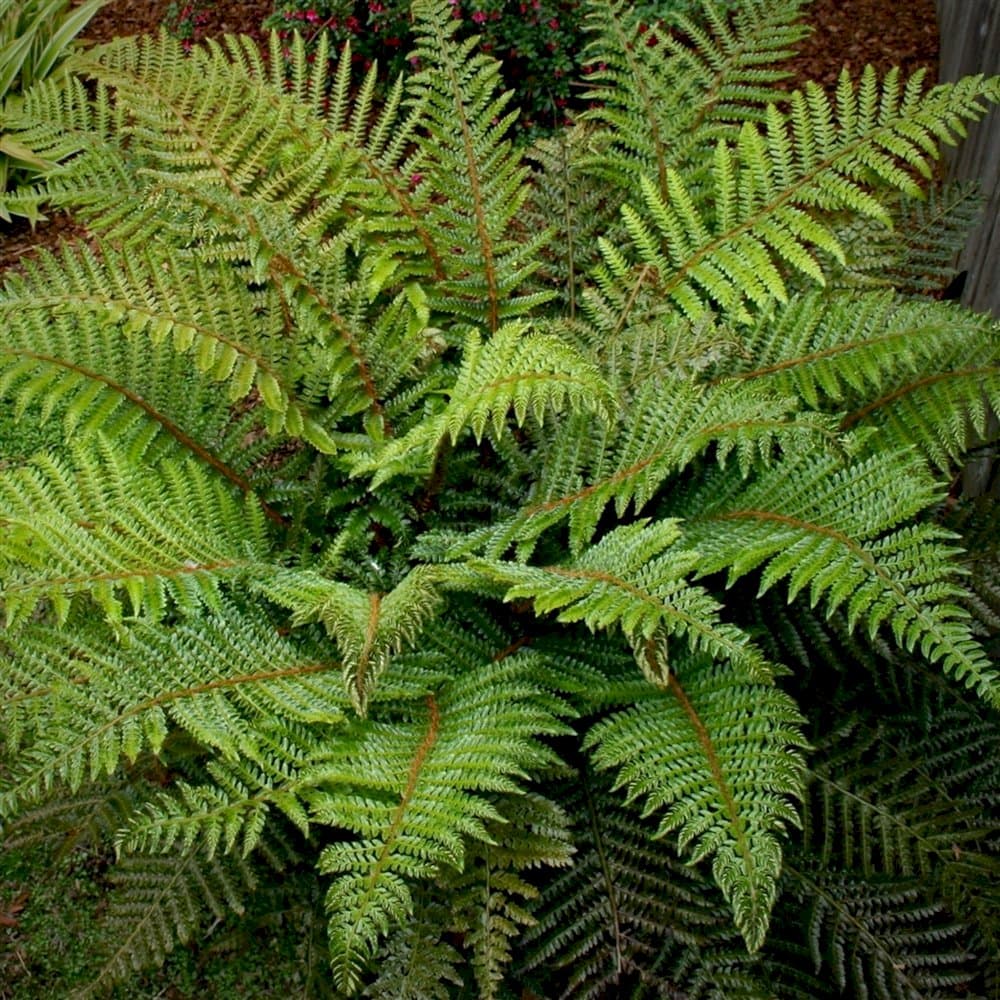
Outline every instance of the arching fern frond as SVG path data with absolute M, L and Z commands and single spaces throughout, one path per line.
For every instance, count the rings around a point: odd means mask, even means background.
M 983 101 L 1000 94 L 1000 82 L 970 78 L 957 85 L 941 85 L 922 96 L 922 75 L 917 74 L 901 93 L 896 73 L 890 73 L 880 88 L 869 69 L 856 90 L 845 75 L 838 90 L 836 110 L 816 84 L 793 94 L 787 116 L 770 105 L 763 127 L 745 122 L 736 142 L 718 141 L 710 177 L 696 185 L 675 168 L 666 168 L 660 186 L 647 176 L 640 178 L 642 202 L 622 208 L 628 235 L 627 252 L 605 240 L 601 245 L 604 262 L 596 277 L 602 287 L 632 289 L 649 283 L 692 319 L 713 308 L 743 323 L 749 319 L 747 304 L 762 308 L 773 301 L 785 302 L 788 293 L 784 273 L 790 271 L 823 284 L 822 253 L 843 261 L 843 250 L 824 213 L 846 210 L 890 224 L 891 219 L 876 192 L 887 188 L 917 195 L 919 188 L 911 175 L 916 170 L 927 176 L 939 142 L 953 142 L 953 133 L 961 134 L 964 120 L 976 120 L 986 110 Z
M 719 619 L 720 607 L 705 590 L 686 582 L 699 564 L 698 552 L 674 546 L 682 534 L 675 521 L 664 519 L 653 523 L 643 520 L 610 532 L 576 559 L 560 565 L 540 567 L 511 562 L 471 560 L 470 569 L 491 581 L 505 585 L 507 602 L 530 598 L 537 614 L 558 611 L 557 619 L 566 622 L 582 621 L 592 630 L 618 628 L 641 650 L 647 641 L 664 636 L 678 637 L 691 650 L 733 664 L 749 677 L 769 677 L 769 666 L 745 632 Z
M 932 465 L 945 472 L 952 472 L 974 442 L 996 437 L 991 431 L 993 416 L 1000 401 L 1000 359 L 995 355 L 989 363 L 970 365 L 920 376 L 892 387 L 883 395 L 848 413 L 841 422 L 845 429 L 874 427 L 878 429 L 879 446 L 887 449 L 915 448 Z M 995 326 L 989 344 L 1000 346 L 1000 326 Z
M 808 936 L 813 960 L 818 970 L 832 977 L 841 994 L 864 996 L 873 994 L 895 1000 L 916 1000 L 925 996 L 959 994 L 972 978 L 971 957 L 962 945 L 963 929 L 941 905 L 926 902 L 920 881 L 904 879 L 873 879 L 832 872 L 814 873 L 790 861 L 786 866 L 789 880 L 800 887 L 808 903 Z
M 808 30 L 799 20 L 803 0 L 781 0 L 777 4 L 750 0 L 739 5 L 730 19 L 730 8 L 705 0 L 699 4 L 698 17 L 676 17 L 676 22 L 641 34 L 638 19 L 629 15 L 629 5 L 621 0 L 588 3 L 588 23 L 595 36 L 585 53 L 594 68 L 586 81 L 592 86 L 585 96 L 598 104 L 583 115 L 606 129 L 607 147 L 590 160 L 590 167 L 627 191 L 643 176 L 657 178 L 660 191 L 666 197 L 668 169 L 688 166 L 695 155 L 722 137 L 734 138 L 740 121 L 762 117 L 765 105 L 784 96 L 772 85 L 789 74 L 775 64 L 791 55 Z
M 272 432 L 285 428 L 311 439 L 317 447 L 330 447 L 308 400 L 296 399 L 301 372 L 288 358 L 288 336 L 278 298 L 272 294 L 251 291 L 233 270 L 204 267 L 162 245 L 120 253 L 102 245 L 97 255 L 86 248 L 63 251 L 59 256 L 43 255 L 24 278 L 12 277 L 0 298 L 0 314 L 6 323 L 0 355 L 10 372 L 4 382 L 21 382 L 21 405 L 44 392 L 50 407 L 58 398 L 55 383 L 79 402 L 69 411 L 75 422 L 89 412 L 85 405 L 99 406 L 100 419 L 112 415 L 113 398 L 142 410 L 171 435 L 187 444 L 175 422 L 144 399 L 146 385 L 123 372 L 121 385 L 113 380 L 104 352 L 121 351 L 118 341 L 140 340 L 146 346 L 139 351 L 166 354 L 161 345 L 188 357 L 183 376 L 221 384 L 230 402 L 240 401 L 254 391 L 267 410 Z M 60 351 L 67 319 L 87 334 L 82 346 L 74 340 L 72 354 Z M 81 349 L 85 344 L 101 355 L 88 357 Z
M 530 417 L 540 423 L 551 413 L 588 411 L 598 417 L 607 417 L 613 404 L 608 389 L 595 365 L 552 334 L 531 332 L 523 323 L 504 324 L 485 344 L 474 331 L 466 336 L 461 367 L 448 394 L 448 403 L 437 415 L 426 417 L 411 433 L 391 441 L 354 465 L 353 474 L 373 473 L 373 489 L 399 473 L 428 474 L 440 446 L 455 442 L 467 427 L 479 441 L 489 427 L 495 436 L 501 435 L 511 410 L 519 427 Z
M 413 8 L 418 37 L 414 55 L 428 66 L 410 81 L 411 92 L 425 105 L 425 115 L 412 168 L 423 177 L 418 207 L 433 235 L 446 276 L 433 287 L 432 302 L 438 310 L 468 320 L 494 334 L 504 322 L 514 320 L 550 298 L 549 293 L 522 293 L 522 287 L 538 266 L 537 253 L 548 237 L 546 230 L 526 236 L 514 226 L 520 209 L 528 196 L 528 170 L 505 135 L 519 113 L 508 110 L 510 95 L 499 93 L 499 63 L 482 52 L 475 52 L 476 40 L 457 41 L 458 24 L 450 8 L 425 0 L 415 0 Z
M 593 538 L 606 511 L 611 505 L 620 519 L 629 511 L 643 512 L 675 473 L 709 450 L 719 464 L 734 460 L 744 476 L 758 464 L 768 465 L 780 450 L 830 446 L 834 439 L 834 423 L 822 415 L 799 412 L 792 395 L 748 390 L 734 383 L 706 387 L 675 374 L 650 372 L 618 390 L 624 404 L 611 422 L 603 424 L 583 416 L 571 418 L 564 433 L 540 443 L 538 469 L 529 501 L 516 516 L 496 525 L 489 551 L 500 554 L 514 541 L 525 558 L 542 532 L 568 518 L 571 551 L 580 552 Z
M 890 230 L 867 219 L 852 220 L 838 235 L 845 252 L 844 270 L 830 274 L 831 284 L 838 286 L 877 288 L 893 287 L 905 295 L 930 294 L 942 291 L 955 276 L 957 256 L 962 249 L 982 207 L 982 200 L 976 184 L 953 182 L 930 186 L 922 198 L 902 196 L 887 206 L 893 216 L 894 227 Z
M 348 704 L 339 684 L 339 665 L 313 642 L 281 638 L 264 615 L 222 604 L 210 618 L 194 617 L 165 631 L 143 621 L 130 628 L 128 644 L 119 644 L 109 632 L 91 629 L 84 635 L 33 622 L 7 638 L 9 660 L 0 689 L 0 716 L 11 749 L 18 748 L 18 762 L 5 776 L 0 812 L 8 815 L 25 802 L 35 801 L 60 783 L 75 791 L 83 780 L 98 781 L 147 752 L 159 755 L 172 732 L 179 729 L 227 759 L 263 760 L 273 749 L 273 737 L 264 721 L 271 716 L 322 726 L 337 724 L 344 716 Z
M 723 372 L 803 399 L 810 407 L 842 410 L 868 402 L 930 372 L 941 373 L 949 368 L 988 367 L 1000 351 L 1000 338 L 992 336 L 990 319 L 962 311 L 947 303 L 907 300 L 889 292 L 856 292 L 797 294 L 778 315 L 766 315 L 745 334 L 745 354 L 726 357 Z
M 937 492 L 916 454 L 880 454 L 844 465 L 838 459 L 801 455 L 778 463 L 744 488 L 731 479 L 724 488 L 717 476 L 708 476 L 702 486 L 685 496 L 673 513 L 691 513 L 683 529 L 684 543 L 698 550 L 700 573 L 727 572 L 730 583 L 761 567 L 759 594 L 786 579 L 789 598 L 807 590 L 812 606 L 822 601 L 829 614 L 844 605 L 849 630 L 862 624 L 872 638 L 883 624 L 890 627 L 897 643 L 909 650 L 915 648 L 991 702 L 1000 704 L 999 676 L 971 634 L 959 602 L 961 595 L 950 535 L 932 524 L 908 522 L 935 503 Z
M 441 866 L 461 867 L 466 854 L 465 839 L 490 841 L 485 823 L 502 818 L 486 794 L 518 791 L 523 775 L 557 760 L 538 737 L 567 731 L 552 713 L 563 709 L 526 679 L 524 655 L 484 664 L 475 672 L 461 675 L 402 718 L 373 721 L 335 742 L 307 777 L 316 787 L 311 808 L 316 821 L 345 828 L 361 837 L 325 847 L 320 859 L 320 870 L 335 876 L 327 896 L 333 977 L 341 989 L 353 989 L 389 928 L 406 918 L 412 908 L 411 882 L 429 877 Z
M 390 935 L 378 958 L 378 974 L 363 995 L 372 1000 L 452 1000 L 455 988 L 463 988 L 465 982 L 460 970 L 463 958 L 454 945 L 445 939 L 442 929 L 447 927 L 450 917 L 450 908 L 437 892 L 415 893 L 413 912 L 407 922 Z
M 697 862 L 711 857 L 714 878 L 732 907 L 735 924 L 752 952 L 758 950 L 764 941 L 782 867 L 780 835 L 799 822 L 793 802 L 802 796 L 802 763 L 800 751 L 806 744 L 799 727 L 803 721 L 791 699 L 767 682 L 754 682 L 732 668 L 693 659 L 683 660 L 676 673 L 652 647 L 646 650 L 650 668 L 661 671 L 660 689 L 643 701 L 596 724 L 585 738 L 598 768 L 616 770 L 615 787 L 626 787 L 629 800 L 643 800 L 645 814 L 664 812 L 656 836 L 677 833 L 679 848 Z
M 97 454 L 78 451 L 73 466 L 49 456 L 39 456 L 32 465 L 7 474 L 0 482 L 0 563 L 4 577 L 0 595 L 8 623 L 24 622 L 44 601 L 62 622 L 82 597 L 93 601 L 112 623 L 121 623 L 126 600 L 133 612 L 160 621 L 171 606 L 188 613 L 204 603 L 218 606 L 220 584 L 265 567 L 269 549 L 265 517 L 253 499 L 237 500 L 220 481 L 195 462 L 164 461 L 154 469 L 132 463 L 104 443 Z
M 489 841 L 471 841 L 461 873 L 446 868 L 438 879 L 452 912 L 451 927 L 469 951 L 479 998 L 494 1000 L 504 995 L 503 984 L 520 949 L 520 935 L 536 923 L 530 907 L 541 893 L 535 882 L 545 874 L 543 870 L 533 879 L 532 872 L 548 868 L 564 868 L 573 862 L 574 850 L 568 818 L 563 809 L 553 801 L 531 791 L 521 796 L 500 796 L 495 804 L 501 819 L 486 823 Z
M 561 799 L 573 812 L 576 852 L 573 865 L 549 881 L 532 913 L 536 923 L 525 932 L 520 966 L 526 982 L 556 983 L 560 996 L 592 999 L 625 994 L 630 984 L 641 983 L 656 993 L 677 989 L 678 982 L 662 958 L 682 942 L 694 947 L 729 925 L 726 907 L 717 890 L 697 869 L 681 864 L 671 853 L 655 842 L 656 824 L 625 804 L 606 787 L 607 778 L 585 767 L 567 786 L 559 785 Z M 749 960 L 744 946 L 741 958 L 745 965 Z

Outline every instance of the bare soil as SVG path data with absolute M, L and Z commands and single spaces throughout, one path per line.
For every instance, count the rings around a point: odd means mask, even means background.
M 881 74 L 896 64 L 907 76 L 922 66 L 928 70 L 929 83 L 936 79 L 939 37 L 934 0 L 814 0 L 807 10 L 807 18 L 814 31 L 790 65 L 796 83 L 810 78 L 832 90 L 844 65 L 855 75 L 870 62 Z M 118 36 L 157 31 L 166 18 L 170 0 L 110 0 L 84 31 L 87 41 L 104 42 Z M 0 222 L 0 271 L 18 264 L 23 256 L 40 247 L 54 247 L 66 239 L 85 233 L 80 226 L 64 216 L 55 215 L 34 229 L 20 219 L 10 224 Z M 198 30 L 198 38 L 233 33 L 260 34 L 260 24 L 273 8 L 273 0 L 202 0 L 197 8 L 206 18 Z

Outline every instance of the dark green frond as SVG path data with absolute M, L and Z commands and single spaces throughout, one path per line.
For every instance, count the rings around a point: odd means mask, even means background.
M 789 75 L 776 64 L 790 56 L 809 30 L 799 21 L 803 0 L 782 0 L 778 3 L 743 0 L 730 20 L 728 8 L 709 0 L 702 0 L 695 15 L 643 33 L 624 0 L 588 3 L 589 25 L 595 36 L 586 53 L 594 68 L 586 82 L 592 86 L 586 96 L 599 104 L 583 116 L 600 124 L 605 131 L 607 146 L 589 160 L 599 175 L 611 177 L 621 189 L 631 189 L 642 175 L 657 178 L 661 193 L 666 197 L 668 169 L 687 166 L 718 138 L 734 138 L 742 120 L 761 120 L 765 106 L 785 96 L 772 85 Z
M 895 226 L 890 230 L 864 219 L 852 220 L 839 237 L 845 253 L 843 272 L 831 274 L 832 283 L 858 287 L 893 287 L 905 294 L 932 294 L 945 288 L 955 275 L 956 260 L 982 208 L 982 200 L 975 184 L 953 182 L 929 187 L 924 198 L 902 196 L 897 204 L 889 203 Z
M 668 995 L 678 984 L 662 957 L 681 944 L 695 945 L 727 925 L 726 908 L 716 889 L 694 869 L 680 863 L 673 854 L 652 839 L 657 826 L 626 806 L 605 787 L 605 778 L 583 769 L 561 797 L 572 809 L 577 850 L 573 865 L 549 882 L 532 914 L 537 923 L 526 931 L 522 963 L 530 983 L 536 976 L 558 984 L 558 996 L 588 998 L 625 995 L 630 984 L 645 983 L 654 996 Z M 749 960 L 743 946 L 742 962 Z
M 158 964 L 179 944 L 189 942 L 212 916 L 221 919 L 230 913 L 243 913 L 245 896 L 255 888 L 255 879 L 250 869 L 238 860 L 208 860 L 191 852 L 177 852 L 163 857 L 128 857 L 117 863 L 104 921 L 110 947 L 98 977 L 73 996 L 82 998 L 104 996 L 110 985 L 149 965 Z

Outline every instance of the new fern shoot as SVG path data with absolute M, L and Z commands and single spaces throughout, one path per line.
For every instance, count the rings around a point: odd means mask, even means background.
M 842 77 L 835 93 L 778 88 L 804 27 L 802 0 L 702 3 L 680 30 L 641 39 L 624 2 L 588 3 L 591 109 L 577 125 L 524 151 L 510 140 L 516 115 L 494 59 L 458 36 L 447 0 L 414 0 L 417 71 L 397 81 L 375 107 L 375 71 L 355 90 L 347 52 L 332 75 L 296 41 L 289 75 L 277 37 L 266 60 L 246 37 L 184 49 L 171 38 L 121 39 L 73 58 L 67 77 L 31 88 L 6 130 L 37 149 L 76 152 L 18 197 L 73 211 L 94 239 L 40 255 L 0 288 L 0 396 L 26 429 L 47 420 L 64 443 L 0 465 L 2 608 L 0 819 L 7 843 L 81 843 L 114 859 L 100 972 L 64 995 L 99 995 L 219 920 L 237 924 L 264 891 L 289 913 L 316 912 L 328 930 L 316 995 L 416 998 L 481 996 L 936 997 L 986 993 L 1000 982 L 998 725 L 996 508 L 951 489 L 968 447 L 984 439 L 1000 397 L 997 323 L 921 294 L 947 268 L 970 194 L 935 185 L 935 157 L 1000 97 L 1000 78 L 928 87 L 922 76 Z M 924 203 L 950 222 L 928 230 Z

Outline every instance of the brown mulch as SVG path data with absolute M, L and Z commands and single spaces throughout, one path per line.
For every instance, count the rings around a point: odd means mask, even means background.
M 934 0 L 812 0 L 807 9 L 807 21 L 813 28 L 812 34 L 800 48 L 800 54 L 787 65 L 798 80 L 813 79 L 829 90 L 835 86 L 841 70 L 845 64 L 855 78 L 869 62 L 881 75 L 894 66 L 901 67 L 904 79 L 921 67 L 928 69 L 928 84 L 936 81 L 938 60 L 939 34 Z
M 110 0 L 90 23 L 85 33 L 87 38 L 96 41 L 106 41 L 122 35 L 156 33 L 167 17 L 170 0 Z M 229 33 L 258 34 L 263 19 L 273 12 L 275 0 L 195 0 L 189 4 L 205 17 L 205 23 L 199 27 L 199 35 L 207 37 Z M 178 5 L 183 7 L 185 3 L 181 0 Z
M 813 0 L 807 10 L 807 18 L 814 31 L 789 66 L 796 82 L 813 78 L 828 90 L 834 87 L 844 65 L 856 76 L 866 63 L 872 63 L 880 73 L 897 64 L 907 76 L 919 67 L 927 67 L 931 81 L 935 80 L 938 57 L 938 31 L 934 0 Z M 111 0 L 89 24 L 83 36 L 88 40 L 101 43 L 117 36 L 157 31 L 166 17 L 171 0 Z M 80 226 L 63 216 L 56 215 L 33 230 L 20 219 L 11 224 L 0 222 L 0 271 L 18 264 L 23 255 L 37 246 L 57 246 L 61 241 L 84 233 Z M 194 6 L 205 16 L 198 35 L 202 37 L 232 33 L 259 34 L 261 22 L 273 9 L 273 0 L 195 0 Z

